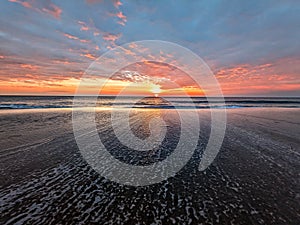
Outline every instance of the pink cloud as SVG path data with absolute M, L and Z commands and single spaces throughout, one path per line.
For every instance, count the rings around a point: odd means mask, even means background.
M 107 46 L 108 49 L 111 49 L 116 46 L 116 42 L 115 44 L 116 40 L 118 40 L 121 36 L 121 34 L 116 34 L 106 33 L 104 34 L 103 35 L 103 40 L 104 40 L 110 43 L 110 46 Z
M 78 40 L 83 43 L 89 43 L 89 40 L 82 39 Z
M 61 15 L 62 11 L 62 9 L 55 5 L 51 3 L 50 3 L 47 8 L 42 8 L 42 11 L 47 13 L 51 15 L 57 19 L 59 19 Z
M 120 8 L 118 7 L 122 5 L 122 4 L 120 0 L 113 0 L 113 5 L 114 3 L 115 8 Z
M 295 87 L 299 88 L 300 85 L 296 85 L 299 80 L 298 75 L 296 68 L 299 63 L 300 59 L 292 58 L 286 58 L 282 59 L 268 63 L 259 65 L 253 65 L 247 64 L 237 65 L 227 68 L 222 68 L 215 71 L 215 75 L 222 86 L 223 92 L 226 94 L 256 94 L 256 92 L 263 93 L 268 93 L 273 91 L 290 90 L 295 90 Z
M 45 1 L 29 0 L 31 1 L 17 0 L 8 0 L 11 2 L 18 3 L 22 5 L 23 7 L 32 9 L 33 10 L 41 13 L 45 13 L 52 16 L 57 19 L 59 19 L 61 15 L 62 11 L 63 10 L 56 5 L 51 2 L 51 0 Z
M 116 14 L 116 16 L 121 20 L 119 21 L 118 22 L 118 23 L 124 26 L 127 21 L 127 18 L 121 11 Z
M 18 0 L 8 0 L 11 2 L 18 3 L 22 5 L 24 7 L 28 8 L 32 8 L 32 6 L 29 2 Z
M 114 42 L 121 37 L 121 34 L 115 34 L 117 35 L 109 33 L 108 34 L 104 34 L 103 37 L 103 39 L 107 41 Z
M 78 24 L 81 25 L 80 31 L 81 30 L 82 31 L 86 31 L 90 30 L 90 29 L 85 22 L 79 21 L 78 20 Z
M 75 36 L 65 33 L 64 32 L 64 36 L 70 39 L 78 40 L 79 38 Z
M 117 23 L 123 26 L 125 26 L 125 25 L 127 21 L 127 17 L 123 14 L 124 13 L 120 11 L 114 14 L 112 13 L 108 14 L 115 17 L 116 17 L 120 20 L 117 21 Z
M 39 67 L 35 65 L 27 64 L 22 64 L 21 67 L 22 68 L 34 70 L 38 69 Z
M 122 4 L 120 0 L 112 0 L 112 2 L 114 6 L 114 7 L 118 9 Z M 96 4 L 101 3 L 104 1 L 102 0 L 87 0 L 85 1 L 89 4 Z
M 63 33 L 64 36 L 70 39 L 77 40 L 83 43 L 89 43 L 89 40 L 81 39 L 73 35 L 67 33 Z

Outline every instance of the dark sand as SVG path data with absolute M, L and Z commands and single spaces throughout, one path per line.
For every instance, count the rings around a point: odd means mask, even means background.
M 189 163 L 174 177 L 155 185 L 144 187 L 136 187 L 122 186 L 101 177 L 89 167 L 81 157 L 73 136 L 70 110 L 1 110 L 0 118 L 0 224 L 172 224 L 199 224 L 203 223 L 224 224 L 300 224 L 300 186 L 299 182 L 300 162 L 300 109 L 266 108 L 228 109 L 228 122 L 226 134 L 222 148 L 212 165 L 204 173 L 197 170 L 201 154 L 209 136 L 209 110 L 200 110 L 201 132 L 198 148 Z M 169 127 L 166 143 L 175 143 L 178 135 L 177 124 Z M 143 120 L 135 120 L 133 114 L 133 121 L 145 121 L 158 110 L 149 110 L 136 114 Z M 133 126 L 141 137 L 146 136 L 148 132 L 145 126 L 136 122 Z M 97 120 L 101 125 L 109 120 L 108 111 L 98 113 Z M 148 156 L 142 155 L 137 159 L 152 162 L 165 154 Z M 111 132 L 107 131 L 107 135 L 104 139 L 108 145 L 116 146 L 111 137 Z M 115 154 L 122 160 L 132 162 L 121 150 Z M 170 117 L 174 114 L 172 110 L 164 110 Z

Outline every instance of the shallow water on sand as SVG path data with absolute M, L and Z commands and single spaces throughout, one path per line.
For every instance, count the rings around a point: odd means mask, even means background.
M 1 146 L 0 155 L 0 224 L 89 224 L 93 223 L 104 224 L 199 224 L 203 223 L 224 224 L 299 224 L 299 199 L 300 140 L 298 136 L 300 129 L 300 110 L 296 109 L 236 109 L 228 110 L 228 126 L 223 146 L 213 164 L 204 172 L 198 172 L 198 166 L 210 132 L 210 115 L 208 110 L 199 110 L 201 129 L 198 146 L 190 161 L 176 176 L 157 184 L 144 187 L 134 187 L 119 185 L 100 176 L 83 160 L 74 139 L 71 121 L 71 112 L 67 110 L 45 110 L 2 113 L 0 123 Z M 110 120 L 109 111 L 98 111 L 96 118 L 99 130 L 106 133 L 102 139 L 109 146 L 114 146 L 112 153 L 115 157 L 128 163 L 145 164 L 161 160 L 171 152 L 180 134 L 176 117 L 173 110 L 137 110 L 137 113 L 133 113 L 131 119 L 132 128 L 139 137 L 143 138 L 150 134 L 147 123 L 151 117 L 162 113 L 170 120 L 168 128 L 164 151 L 141 152 L 133 158 L 116 142 L 108 124 Z
M 300 97 L 285 97 L 280 98 L 276 97 L 270 97 L 266 98 L 262 97 L 226 97 L 224 103 L 224 100 L 217 98 L 210 98 L 209 103 L 206 97 L 193 97 L 189 98 L 181 97 L 166 97 L 162 98 L 156 97 L 138 97 L 120 96 L 117 98 L 114 96 L 99 96 L 96 102 L 96 106 L 100 108 L 110 107 L 125 108 L 131 108 L 133 102 L 138 101 L 133 107 L 136 108 L 153 108 L 166 109 L 170 108 L 189 109 L 194 107 L 199 109 L 218 108 L 263 108 L 270 107 L 285 108 L 300 108 Z M 9 109 L 39 109 L 72 108 L 74 97 L 68 96 L 0 96 L 0 110 Z M 83 105 L 93 104 L 94 97 L 82 96 L 75 98 Z

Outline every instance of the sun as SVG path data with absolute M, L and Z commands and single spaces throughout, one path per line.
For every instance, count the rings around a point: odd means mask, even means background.
M 156 97 L 158 97 L 158 94 L 162 92 L 161 91 L 160 85 L 154 84 L 152 84 L 150 90 L 155 96 Z

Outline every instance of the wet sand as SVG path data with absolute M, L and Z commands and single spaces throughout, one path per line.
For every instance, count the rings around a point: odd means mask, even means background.
M 223 145 L 213 164 L 204 172 L 198 172 L 198 165 L 210 131 L 210 110 L 199 110 L 201 129 L 198 147 L 188 164 L 174 177 L 155 185 L 144 187 L 123 186 L 101 177 L 82 159 L 73 135 L 71 119 L 71 110 L 55 109 L 35 110 L 0 110 L 0 224 L 7 224 L 185 224 L 300 224 L 300 210 L 300 186 L 299 182 L 300 174 L 300 110 L 279 108 L 245 108 L 228 110 L 228 125 Z M 148 135 L 147 119 L 159 112 L 155 110 L 141 110 L 132 116 L 133 128 L 142 138 Z M 178 138 L 178 125 L 175 121 L 173 126 L 169 126 L 166 144 L 175 145 Z M 139 163 L 150 163 L 170 153 L 147 156 L 147 152 L 138 157 Z M 109 111 L 98 111 L 96 119 L 100 128 L 109 121 Z M 107 135 L 103 140 L 109 146 L 116 146 L 108 125 Z M 114 153 L 121 160 L 132 162 L 131 158 L 120 150 Z M 174 117 L 174 110 L 162 110 L 170 118 Z

